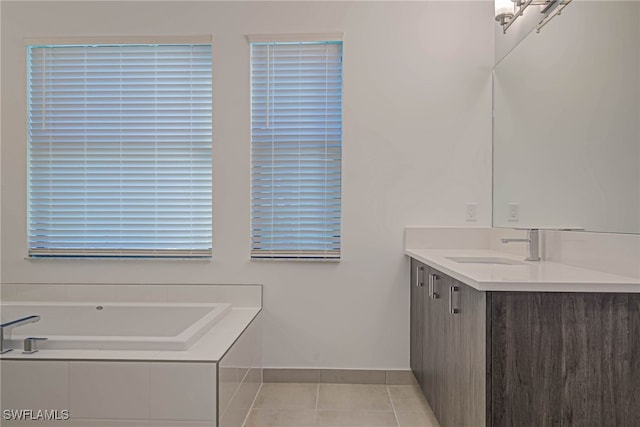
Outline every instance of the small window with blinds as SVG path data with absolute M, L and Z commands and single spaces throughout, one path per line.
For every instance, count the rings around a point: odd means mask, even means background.
M 320 40 L 270 40 L 264 36 L 249 37 L 251 44 L 251 141 L 252 259 L 313 259 L 322 260 L 339 259 L 341 252 L 341 157 L 342 135 L 342 40 Z
M 30 257 L 210 257 L 212 252 L 212 50 L 210 39 L 203 44 L 68 44 L 27 46 L 28 88 L 28 244 Z

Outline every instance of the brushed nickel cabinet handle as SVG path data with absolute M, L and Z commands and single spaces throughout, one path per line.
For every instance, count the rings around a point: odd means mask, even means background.
M 420 266 L 417 266 L 416 269 L 416 287 L 419 287 L 424 286 L 423 278 L 424 276 L 423 271 L 424 273 L 424 267 Z
M 449 291 L 449 310 L 450 314 L 457 314 L 460 312 L 458 307 L 454 307 L 453 300 L 453 296 L 454 292 L 458 292 L 459 290 L 460 289 L 456 286 L 450 286 Z
M 439 298 L 439 296 L 435 288 L 436 281 L 440 280 L 440 276 L 439 276 L 435 274 L 430 274 L 430 277 L 432 285 L 431 299 L 435 299 Z

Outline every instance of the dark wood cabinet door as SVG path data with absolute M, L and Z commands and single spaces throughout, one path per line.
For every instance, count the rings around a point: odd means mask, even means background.
M 629 294 L 629 339 L 630 351 L 629 349 L 630 359 L 629 363 L 630 369 L 630 376 L 629 380 L 630 386 L 629 400 L 627 401 L 629 418 L 635 420 L 640 420 L 640 293 Z
M 556 426 L 561 424 L 560 404 L 562 385 L 560 355 L 562 351 L 562 323 L 561 316 L 562 304 L 559 294 L 504 292 L 492 292 L 492 426 L 526 425 L 530 423 L 542 425 Z
M 640 375 L 638 362 L 640 334 L 640 294 L 496 292 L 491 294 L 492 308 L 491 342 L 492 348 L 492 426 L 499 426 L 638 426 L 640 421 Z
M 478 427 L 487 425 L 486 375 L 486 293 L 474 289 L 456 280 L 451 279 L 446 297 L 448 302 L 447 307 L 448 323 L 447 334 L 447 342 L 449 358 L 447 365 L 448 394 L 446 414 L 448 413 L 446 426 L 465 427 Z
M 424 309 L 423 364 L 422 389 L 434 412 L 441 426 L 446 427 L 483 426 L 487 424 L 486 377 L 486 293 L 475 290 L 428 266 L 425 278 Z M 431 276 L 433 295 L 429 294 Z
M 423 351 L 424 317 L 424 281 L 426 277 L 425 265 L 411 258 L 410 305 L 410 366 L 419 384 L 423 384 Z
M 487 293 L 458 282 L 460 299 L 459 312 L 462 326 L 461 327 L 459 353 L 462 376 L 458 377 L 458 385 L 463 393 L 462 406 L 463 421 L 461 425 L 472 427 L 488 425 L 488 400 L 487 391 L 488 355 L 487 332 L 489 328 L 487 314 Z
M 446 295 L 450 278 L 430 267 L 428 272 L 424 303 L 425 311 L 425 321 L 423 355 L 423 382 L 422 389 L 434 413 L 442 426 L 446 425 L 448 416 L 446 412 L 448 396 L 447 366 L 449 357 L 447 345 L 448 323 Z M 429 291 L 429 280 L 431 280 L 431 295 Z

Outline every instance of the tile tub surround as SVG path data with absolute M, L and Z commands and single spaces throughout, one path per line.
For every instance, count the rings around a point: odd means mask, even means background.
M 143 425 L 150 427 L 220 426 L 229 427 L 241 427 L 262 382 L 261 331 L 261 319 L 259 315 L 244 331 L 219 362 L 97 360 L 0 360 L 2 404 L 0 409 L 68 409 L 71 418 L 68 422 L 42 423 L 36 425 L 111 426 Z M 30 425 L 23 422 L 14 425 Z
M 122 425 L 131 422 L 153 422 L 149 425 L 182 425 L 189 420 L 213 427 L 216 419 L 216 363 L 94 361 L 37 361 L 2 360 L 2 409 L 68 409 L 73 423 L 41 423 L 37 425 L 82 425 L 89 426 L 98 421 L 118 422 Z
M 239 338 L 218 364 L 218 427 L 241 427 L 249 411 L 262 382 L 262 320 L 259 316 Z
M 4 295 L 11 294 L 10 301 L 19 301 L 23 298 L 41 300 L 37 296 L 57 296 L 57 301 L 87 301 L 98 303 L 108 296 L 127 295 L 147 302 L 150 295 L 163 295 L 162 301 L 175 293 L 180 301 L 191 302 L 237 303 L 227 315 L 186 351 L 44 350 L 28 355 L 15 351 L 3 355 L 0 362 L 0 375 L 2 379 L 2 409 L 25 408 L 42 409 L 69 409 L 72 420 L 52 423 L 38 421 L 37 425 L 61 425 L 91 427 L 121 427 L 134 426 L 157 427 L 213 427 L 221 425 L 218 401 L 221 393 L 229 397 L 225 402 L 225 426 L 240 427 L 234 420 L 243 421 L 262 382 L 261 285 L 241 286 L 236 294 L 233 285 L 187 285 L 181 294 L 182 285 L 150 285 L 146 290 L 136 285 L 130 290 L 127 285 L 100 285 L 94 289 L 81 289 L 82 285 L 61 285 L 33 284 L 28 285 L 12 284 L 3 288 Z M 230 377 L 235 378 L 231 387 L 217 382 Z M 2 425 L 32 425 L 24 422 L 2 422 Z
M 406 228 L 405 233 L 405 253 L 479 290 L 493 290 L 595 292 L 640 292 L 640 276 L 630 274 L 638 268 L 637 258 L 633 264 L 633 255 L 629 256 L 627 252 L 640 242 L 640 236 L 612 235 L 605 237 L 597 233 L 546 231 L 542 233 L 542 262 L 524 262 L 526 244 L 501 244 L 500 239 L 506 237 L 527 237 L 524 230 L 468 228 Z M 523 262 L 523 265 L 513 266 L 482 264 L 461 264 L 446 258 L 457 256 L 488 256 L 509 258 Z M 589 243 L 594 251 L 596 242 L 607 242 L 607 254 L 598 262 L 598 256 L 586 251 Z M 582 242 L 582 249 L 577 249 L 578 244 L 570 250 L 558 244 L 573 239 Z M 515 248 L 523 252 L 506 252 Z M 587 262 L 592 257 L 592 266 Z M 619 267 L 615 269 L 615 259 Z
M 436 427 L 438 423 L 418 386 L 412 385 L 350 384 L 302 383 L 264 383 L 246 420 L 244 427 L 286 427 L 325 426 L 336 427 L 343 426 L 356 427 L 360 426 L 367 427 Z

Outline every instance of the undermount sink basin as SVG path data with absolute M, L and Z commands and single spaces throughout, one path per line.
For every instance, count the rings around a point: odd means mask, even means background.
M 525 265 L 524 263 L 519 261 L 507 258 L 495 257 L 446 257 L 446 258 L 455 262 L 462 263 L 492 264 L 511 265 Z

